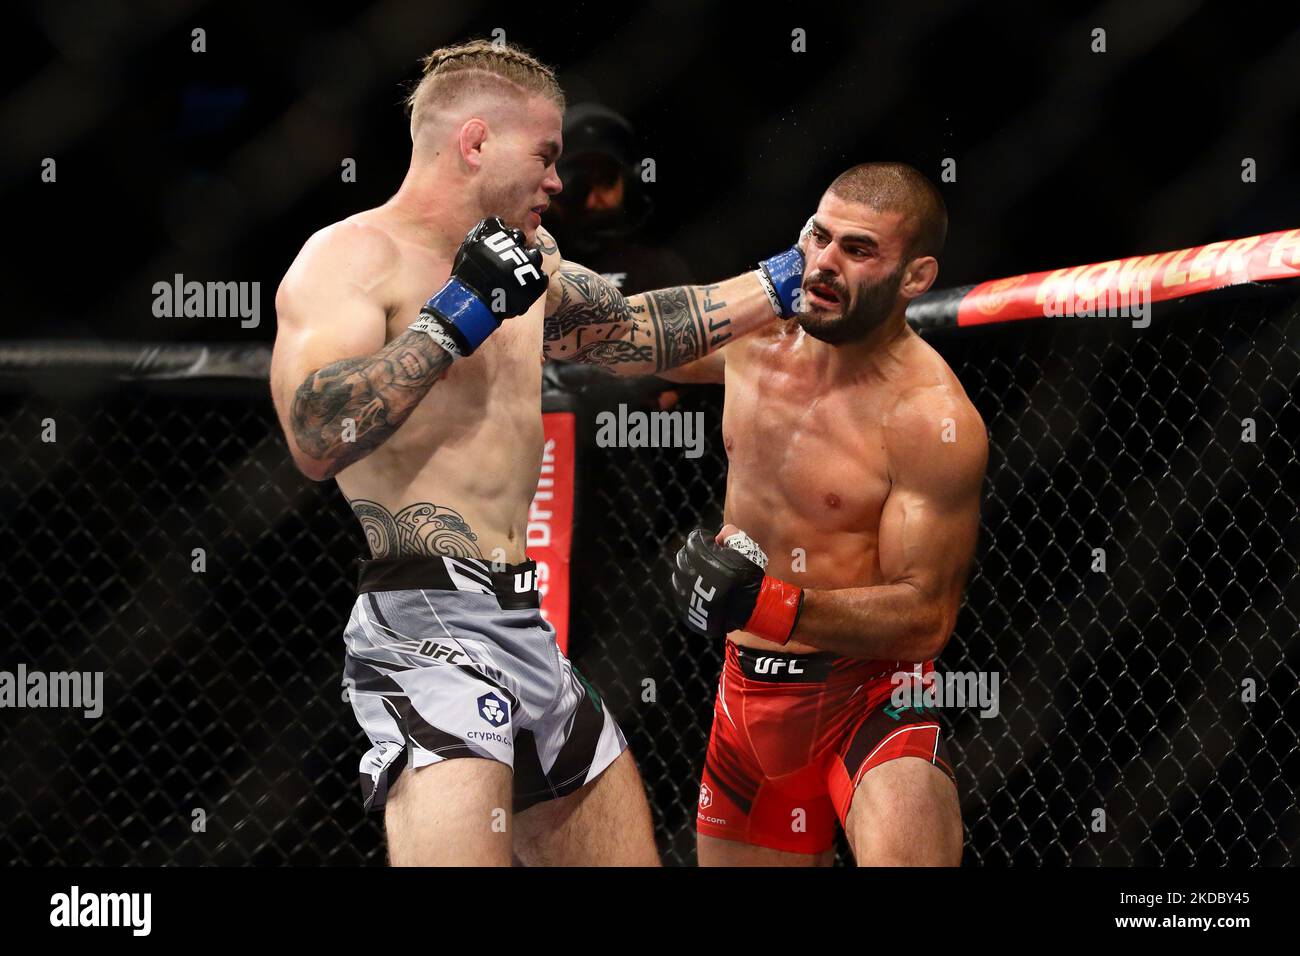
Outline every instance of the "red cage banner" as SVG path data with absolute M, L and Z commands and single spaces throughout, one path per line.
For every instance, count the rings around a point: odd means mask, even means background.
M 979 283 L 966 292 L 957 307 L 956 325 L 967 326 L 1065 314 L 1070 315 L 1114 314 L 1115 305 L 1125 305 L 1140 297 L 1150 302 L 1174 299 L 1234 284 L 1300 277 L 1300 228 L 1231 240 L 1224 240 L 1180 250 L 1027 274 Z
M 548 412 L 543 414 L 544 446 L 540 477 L 534 498 L 530 506 L 526 537 L 526 549 L 529 557 L 536 562 L 542 614 L 556 630 L 559 648 L 567 654 L 569 626 L 569 584 L 572 536 L 575 470 L 575 415 L 571 412 Z

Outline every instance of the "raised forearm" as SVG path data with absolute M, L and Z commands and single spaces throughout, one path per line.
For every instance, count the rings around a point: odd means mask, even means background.
M 931 660 L 941 651 L 955 625 L 955 611 L 946 607 L 944 601 L 928 595 L 908 582 L 869 587 L 845 589 L 805 589 L 799 617 L 790 639 L 841 655 L 857 659 L 919 662 Z
M 745 334 L 775 319 L 771 304 L 756 277 L 750 272 L 714 285 L 681 287 L 655 291 L 630 297 L 629 305 L 634 315 L 644 316 L 643 333 L 652 337 L 655 345 L 656 367 L 650 371 L 662 371 L 692 362 L 723 346 L 734 337 Z
M 323 367 L 308 376 L 296 391 L 288 421 L 299 450 L 314 463 L 310 475 L 317 480 L 327 479 L 364 457 L 389 438 L 405 420 L 434 383 L 443 378 L 453 358 L 425 332 L 408 330 L 373 355 L 345 359 Z
M 726 344 L 730 340 L 774 319 L 773 308 L 758 279 L 752 272 L 712 285 L 672 287 L 626 297 L 603 277 L 581 266 L 565 263 L 558 272 L 558 301 L 545 320 L 546 354 L 555 359 L 599 366 L 622 376 L 651 374 L 691 362 Z

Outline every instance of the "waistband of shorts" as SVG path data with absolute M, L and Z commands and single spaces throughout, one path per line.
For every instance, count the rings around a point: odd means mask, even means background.
M 540 607 L 537 566 L 531 559 L 514 565 L 494 564 L 480 559 L 444 556 L 359 560 L 358 594 L 380 591 L 427 590 L 453 591 L 494 595 L 503 610 L 536 609 Z
M 916 665 L 887 661 L 875 661 L 843 657 L 830 652 L 795 653 L 771 651 L 741 646 L 727 639 L 725 666 L 747 679 L 760 682 L 822 684 L 853 681 L 863 682 L 878 678 L 888 678 L 898 670 L 912 670 Z

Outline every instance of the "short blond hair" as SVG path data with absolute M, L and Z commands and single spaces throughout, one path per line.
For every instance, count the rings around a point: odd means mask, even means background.
M 443 107 L 474 94 L 491 93 L 520 98 L 537 94 L 551 100 L 562 113 L 565 108 L 564 96 L 553 71 L 521 48 L 486 40 L 477 40 L 437 49 L 422 59 L 422 77 L 405 100 L 411 120 L 412 139 L 431 109 Z

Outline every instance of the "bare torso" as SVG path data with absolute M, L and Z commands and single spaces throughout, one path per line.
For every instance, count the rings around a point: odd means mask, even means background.
M 939 386 L 968 402 L 959 381 L 939 355 L 910 329 L 890 346 L 890 359 L 854 375 L 846 375 L 826 360 L 826 351 L 793 323 L 782 323 L 735 342 L 726 350 L 723 434 L 729 462 L 724 521 L 742 529 L 763 546 L 769 557 L 768 574 L 803 587 L 833 589 L 870 586 L 883 583 L 878 544 L 882 510 L 893 485 L 885 438 L 885 422 L 910 390 Z M 728 636 L 742 646 L 799 653 L 818 650 L 793 639 L 783 647 L 741 630 Z
M 508 320 L 468 359 L 455 363 L 442 381 L 431 388 L 401 427 L 378 448 L 337 475 L 337 482 L 360 518 L 373 553 L 459 554 L 512 563 L 523 561 L 527 514 L 539 476 L 543 446 L 541 411 L 542 327 L 545 297 L 541 297 L 526 314 Z M 386 233 L 396 254 L 372 288 L 386 315 L 386 342 L 403 333 L 416 318 L 423 303 L 449 278 L 451 259 L 404 235 L 382 207 L 351 218 Z M 559 255 L 548 256 L 548 272 L 559 263 Z M 393 522 L 400 539 L 392 548 Z M 380 513 L 366 502 L 378 504 L 388 515 Z
M 619 375 L 642 375 L 692 362 L 735 337 L 772 322 L 771 302 L 754 272 L 702 287 L 677 287 L 626 297 L 601 276 L 575 263 L 563 263 L 551 237 L 540 227 L 526 241 L 539 254 L 550 285 L 524 313 L 504 320 L 470 357 L 457 361 L 422 330 L 411 330 L 425 302 L 446 283 L 461 236 L 423 209 L 415 215 L 394 202 L 335 223 L 310 237 L 276 291 L 277 333 L 270 374 L 274 404 L 296 465 L 311 480 L 336 479 L 362 523 L 373 556 L 458 555 L 508 563 L 524 561 L 527 518 L 542 464 L 541 372 L 544 357 L 602 367 Z

